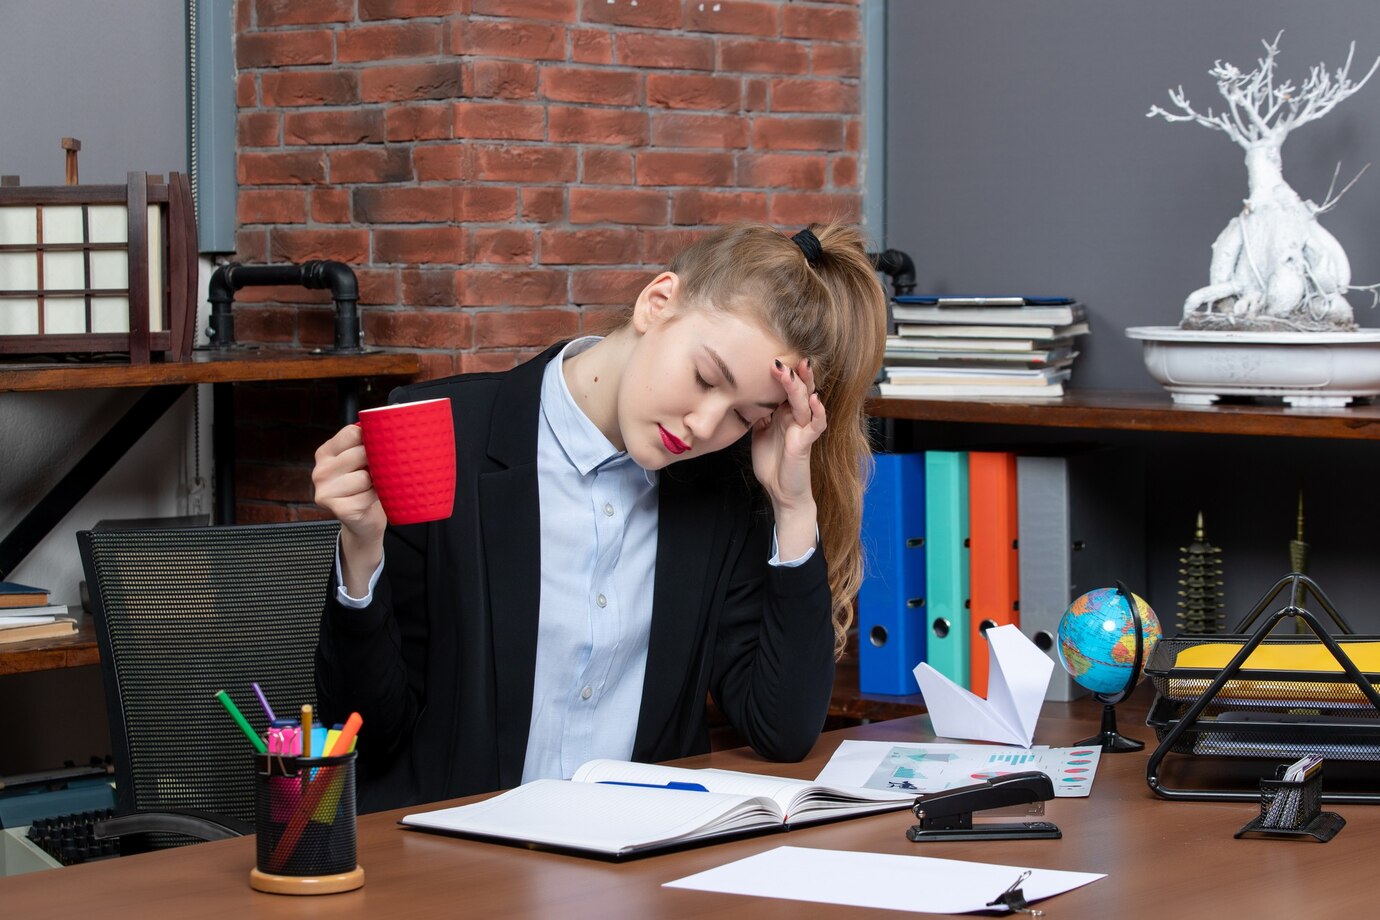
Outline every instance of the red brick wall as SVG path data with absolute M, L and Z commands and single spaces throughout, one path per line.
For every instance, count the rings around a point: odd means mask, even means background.
M 768 221 L 789 230 L 812 220 L 860 220 L 861 20 L 856 0 L 806 2 L 663 0 L 239 0 L 237 5 L 238 199 L 237 259 L 248 263 L 335 259 L 357 268 L 367 345 L 418 351 L 427 376 L 509 367 L 558 338 L 576 335 L 628 301 L 678 247 L 716 225 L 742 219 Z M 238 475 L 241 520 L 312 516 L 309 474 L 312 450 L 334 429 L 334 387 L 241 388 Z M 237 337 L 242 341 L 303 346 L 330 344 L 332 310 L 320 291 L 249 289 L 237 296 Z M 381 401 L 386 382 L 366 395 L 366 403 Z

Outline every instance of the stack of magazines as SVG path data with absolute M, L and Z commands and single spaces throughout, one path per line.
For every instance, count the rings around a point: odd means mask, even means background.
M 991 397 L 1007 399 L 1042 399 L 1062 397 L 1076 354 L 1076 337 L 1089 333 L 1084 305 L 1072 298 L 974 295 L 898 295 L 892 309 L 898 332 L 888 337 L 880 392 L 883 397 Z

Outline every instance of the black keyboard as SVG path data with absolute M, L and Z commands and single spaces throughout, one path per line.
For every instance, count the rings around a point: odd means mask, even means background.
M 28 839 L 65 866 L 121 855 L 119 838 L 99 840 L 93 836 L 94 823 L 115 816 L 112 809 L 105 810 L 87 811 L 34 820 L 28 831 Z

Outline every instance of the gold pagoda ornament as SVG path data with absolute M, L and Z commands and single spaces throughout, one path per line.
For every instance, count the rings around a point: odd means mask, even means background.
M 1199 510 L 1193 540 L 1186 547 L 1180 547 L 1179 587 L 1176 616 L 1176 623 L 1179 634 L 1201 635 L 1218 633 L 1223 626 L 1224 612 L 1221 549 L 1207 542 L 1204 531 L 1203 514 Z
M 1291 571 L 1300 574 L 1307 574 L 1309 557 L 1309 545 L 1304 540 L 1304 514 L 1303 491 L 1300 487 L 1298 498 L 1298 505 L 1296 523 L 1296 537 L 1289 541 L 1289 550 Z M 1305 632 L 1309 629 L 1301 618 L 1295 618 L 1295 626 L 1296 632 Z M 1305 585 L 1301 590 L 1299 600 L 1300 605 L 1307 605 L 1308 590 Z

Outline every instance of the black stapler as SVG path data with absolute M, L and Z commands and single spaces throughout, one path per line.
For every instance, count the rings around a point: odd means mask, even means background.
M 1062 836 L 1057 825 L 1045 821 L 981 824 L 975 827 L 972 818 L 975 811 L 1051 800 L 1054 794 L 1052 781 L 1046 773 L 1032 771 L 1004 775 L 976 784 L 919 796 L 912 809 L 920 822 L 907 831 L 907 838 L 915 842 L 934 841 L 1033 839 L 1056 839 Z

